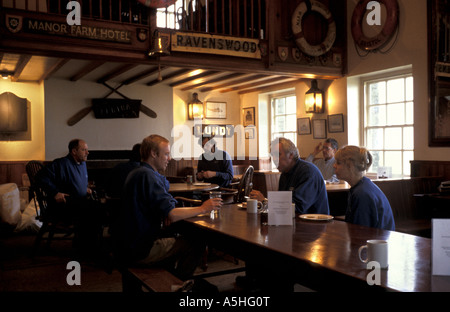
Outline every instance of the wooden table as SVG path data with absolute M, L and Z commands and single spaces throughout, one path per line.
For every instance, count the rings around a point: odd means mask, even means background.
M 276 271 L 280 266 L 295 277 L 299 283 L 317 290 L 329 291 L 345 288 L 346 291 L 379 290 L 410 292 L 450 291 L 450 277 L 431 277 L 431 239 L 400 233 L 355 225 L 336 220 L 326 221 L 305 221 L 297 218 L 294 226 L 274 226 L 260 225 L 259 215 L 248 214 L 236 205 L 226 205 L 221 209 L 219 217 L 212 220 L 209 216 L 199 216 L 182 221 L 182 229 L 193 232 L 198 231 L 207 238 L 209 244 L 246 261 L 251 260 L 270 261 Z M 381 270 L 381 286 L 369 286 L 366 279 L 370 270 L 358 259 L 358 248 L 369 239 L 384 239 L 389 241 L 389 270 Z
M 219 185 L 215 184 L 208 184 L 196 186 L 195 183 L 191 184 L 183 183 L 170 183 L 169 192 L 172 193 L 185 193 L 194 192 L 209 191 L 220 188 L 219 187 Z

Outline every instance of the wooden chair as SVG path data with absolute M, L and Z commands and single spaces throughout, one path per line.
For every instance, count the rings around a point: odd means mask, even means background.
M 240 203 L 246 201 L 246 197 L 248 197 L 252 189 L 253 185 L 253 179 L 254 167 L 250 164 L 245 170 L 239 183 L 238 187 L 238 191 L 236 197 L 236 203 Z
M 35 239 L 32 255 L 36 253 L 39 247 L 40 243 L 43 239 L 47 240 L 47 247 L 49 247 L 51 242 L 55 238 L 54 234 L 63 234 L 63 236 L 57 238 L 69 239 L 73 231 L 73 225 L 66 222 L 66 221 L 59 218 L 51 213 L 52 209 L 51 207 L 52 203 L 49 199 L 47 193 L 35 180 L 37 173 L 45 167 L 40 161 L 30 161 L 26 166 L 26 171 L 30 181 L 30 192 L 34 198 L 36 210 L 36 219 L 43 223 Z M 47 237 L 43 236 L 48 233 Z

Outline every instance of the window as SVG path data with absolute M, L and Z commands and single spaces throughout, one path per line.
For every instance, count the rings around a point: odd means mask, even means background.
M 183 4 L 184 0 L 177 0 L 175 4 L 171 5 L 166 8 L 158 8 L 156 14 L 156 18 L 157 28 L 162 28 L 179 29 L 179 24 L 176 20 L 176 12 L 181 13 L 183 9 Z
M 413 79 L 411 74 L 380 79 L 365 81 L 364 86 L 364 131 L 365 145 L 369 150 L 373 157 L 373 162 L 372 166 L 369 170 L 372 172 L 384 171 L 383 167 L 391 167 L 393 177 L 406 176 L 410 175 L 410 160 L 413 160 L 414 144 L 414 127 L 413 113 L 414 109 L 413 98 Z
M 279 137 L 284 137 L 291 140 L 297 146 L 296 117 L 296 95 L 286 95 L 284 96 L 271 97 L 271 114 L 272 118 L 271 133 L 271 141 Z

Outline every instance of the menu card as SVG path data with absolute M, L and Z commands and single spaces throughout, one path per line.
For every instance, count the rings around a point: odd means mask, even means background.
M 443 275 L 450 276 L 450 219 L 433 219 L 432 222 L 432 275 Z
M 292 191 L 268 191 L 268 225 L 293 225 L 292 210 Z

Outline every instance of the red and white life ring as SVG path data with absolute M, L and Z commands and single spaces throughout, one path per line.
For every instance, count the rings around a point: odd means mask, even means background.
M 171 5 L 175 3 L 177 1 L 175 0 L 136 0 L 140 3 L 148 7 L 153 8 L 163 8 Z
M 367 4 L 372 0 L 360 0 L 354 9 L 351 22 L 351 28 L 352 36 L 357 46 L 363 50 L 369 51 L 377 49 L 384 46 L 393 35 L 398 25 L 399 12 L 399 8 L 397 0 L 378 0 L 379 3 L 385 4 L 387 15 L 382 31 L 377 35 L 373 37 L 368 37 L 363 34 L 362 25 L 363 20 L 366 10 Z
M 305 2 L 300 3 L 296 8 L 292 16 L 292 29 L 295 40 L 299 48 L 305 53 L 311 56 L 318 56 L 322 55 L 330 50 L 333 45 L 336 38 L 336 25 L 333 18 L 331 13 L 325 5 L 315 0 L 310 1 L 310 9 Z M 302 20 L 305 14 L 309 10 L 315 11 L 319 13 L 327 20 L 328 24 L 328 31 L 326 36 L 323 42 L 318 45 L 310 45 L 305 38 L 302 28 Z

